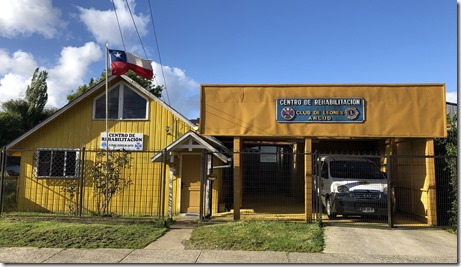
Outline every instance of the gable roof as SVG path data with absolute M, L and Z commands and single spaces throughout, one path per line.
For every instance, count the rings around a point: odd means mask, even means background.
M 163 153 L 167 153 L 165 154 L 169 156 L 169 152 L 178 151 L 185 151 L 191 152 L 195 149 L 205 149 L 210 152 L 211 152 L 224 163 L 228 163 L 232 160 L 224 154 L 230 154 L 229 150 L 219 141 L 213 137 L 202 136 L 193 131 L 189 131 L 183 135 L 167 146 L 160 152 L 153 156 L 151 159 L 154 162 L 161 162 L 163 157 Z
M 106 84 L 106 80 L 103 80 L 81 95 L 73 101 L 67 104 L 61 108 L 52 115 L 45 120 L 34 127 L 10 143 L 6 147 L 7 149 L 12 147 L 26 138 L 35 132 L 42 127 L 55 119 L 72 107 L 74 106 L 93 93 L 98 90 Z M 119 79 L 123 80 L 133 87 L 140 91 L 148 97 L 164 107 L 178 117 L 195 129 L 198 127 L 188 119 L 173 108 L 141 86 L 136 82 L 127 76 L 125 75 L 118 76 L 114 75 L 108 76 L 107 82 L 109 83 L 114 80 Z

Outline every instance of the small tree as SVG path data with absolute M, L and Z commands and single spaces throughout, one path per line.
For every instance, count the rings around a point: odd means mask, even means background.
M 70 215 L 76 215 L 77 211 L 77 199 L 76 199 L 78 191 L 78 181 L 76 180 L 71 180 L 66 182 L 64 186 L 61 190 L 67 195 L 68 199 L 67 205 L 68 211 Z
M 96 151 L 96 158 L 93 166 L 90 167 L 90 174 L 93 180 L 94 192 L 96 200 L 98 215 L 104 214 L 107 215 L 109 210 L 109 205 L 113 197 L 118 193 L 120 193 L 132 183 L 129 177 L 121 177 L 125 173 L 124 171 L 131 168 L 131 160 L 130 153 L 125 151 L 111 151 L 107 152 L 103 150 Z

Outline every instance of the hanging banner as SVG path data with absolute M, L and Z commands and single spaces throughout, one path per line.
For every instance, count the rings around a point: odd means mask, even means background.
M 107 149 L 107 143 L 109 150 L 120 150 L 139 151 L 143 151 L 143 133 L 118 133 L 108 132 L 108 142 L 106 142 L 106 132 L 102 132 L 100 137 L 100 149 Z
M 288 123 L 292 122 L 323 123 L 325 122 L 329 123 L 333 122 L 350 123 L 359 123 L 365 121 L 364 98 L 280 98 L 276 100 L 276 118 L 278 122 Z

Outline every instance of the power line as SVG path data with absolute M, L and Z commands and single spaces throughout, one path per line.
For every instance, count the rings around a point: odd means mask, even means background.
M 157 34 L 156 36 L 155 22 L 153 16 L 153 14 L 150 0 L 148 0 L 149 7 L 152 24 L 153 30 L 154 35 L 157 49 L 159 60 L 160 65 L 163 79 L 164 83 L 164 88 L 166 93 L 168 106 L 169 104 L 170 106 L 170 101 L 168 92 L 167 87 L 167 82 L 165 78 L 164 69 L 161 57 L 158 41 Z
M 136 30 L 137 35 L 141 44 L 143 50 L 145 54 L 145 58 L 148 58 L 147 54 L 145 49 L 141 38 L 136 24 L 130 7 L 127 1 L 128 0 L 125 0 L 125 2 L 128 8 L 131 18 L 132 18 L 133 24 Z
M 118 26 L 122 42 L 125 52 L 126 50 L 125 44 L 121 28 L 118 17 L 116 8 L 113 0 L 110 2 L 112 2 L 114 9 L 115 13 Z

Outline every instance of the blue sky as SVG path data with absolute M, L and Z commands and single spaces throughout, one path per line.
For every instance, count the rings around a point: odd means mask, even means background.
M 168 96 L 164 92 L 164 100 L 187 117 L 194 118 L 199 116 L 199 84 L 326 84 L 353 83 L 445 83 L 448 102 L 457 102 L 457 2 L 453 0 L 215 0 L 150 0 L 157 36 L 155 41 L 148 0 L 68 0 L 64 1 L 38 0 L 1 0 L 0 19 L 0 102 L 23 96 L 35 67 L 48 70 L 49 105 L 61 108 L 66 102 L 66 95 L 93 77 L 98 77 L 105 68 L 104 45 L 109 42 L 109 48 L 125 50 L 152 60 L 157 83 L 162 84 L 166 81 Z M 122 43 L 114 10 L 115 5 L 126 45 Z M 133 25 L 134 18 L 144 49 Z M 161 69 L 158 50 L 163 64 Z M 133 20 L 128 10 L 133 11 Z

